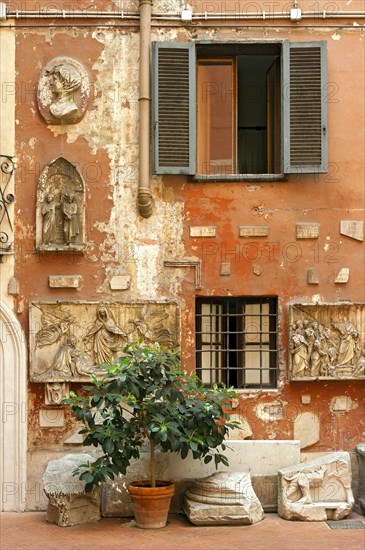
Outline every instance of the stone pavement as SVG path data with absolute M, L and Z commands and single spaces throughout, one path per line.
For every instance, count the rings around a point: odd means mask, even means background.
M 365 550 L 365 529 L 332 529 L 324 522 L 296 522 L 283 520 L 276 514 L 266 514 L 264 520 L 252 526 L 218 526 L 200 527 L 194 526 L 183 516 L 171 515 L 166 529 L 144 530 L 136 527 L 133 520 L 104 518 L 99 523 L 64 528 L 46 522 L 44 512 L 27 512 L 23 513 L 1 513 L 0 518 L 0 550 L 182 550 Z M 365 522 L 365 517 L 353 513 L 349 521 Z

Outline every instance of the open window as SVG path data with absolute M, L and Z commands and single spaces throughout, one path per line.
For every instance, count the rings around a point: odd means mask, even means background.
M 326 172 L 327 166 L 326 48 L 326 42 L 302 43 L 235 43 L 153 43 L 153 109 L 154 173 L 188 174 L 208 179 L 279 178 L 285 173 L 314 172 Z

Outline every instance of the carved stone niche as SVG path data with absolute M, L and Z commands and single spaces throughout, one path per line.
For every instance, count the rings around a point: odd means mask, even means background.
M 106 372 L 98 366 L 112 358 L 114 359 L 121 355 L 126 344 L 141 338 L 148 344 L 158 342 L 169 347 L 174 347 L 179 344 L 178 325 L 178 309 L 176 303 L 157 302 L 119 303 L 83 302 L 33 302 L 30 307 L 30 354 L 31 362 L 30 377 L 32 382 L 59 383 L 89 381 L 90 374 L 101 375 Z
M 289 367 L 290 379 L 294 381 L 304 381 L 321 379 L 326 380 L 365 380 L 365 304 L 342 304 L 296 304 L 289 307 Z
M 37 100 L 40 113 L 44 119 L 48 124 L 59 125 L 73 124 L 79 122 L 85 114 L 90 93 L 90 84 L 88 76 L 83 66 L 77 61 L 69 57 L 56 57 L 48 62 L 43 68 L 40 75 L 37 87 Z
M 75 166 L 61 156 L 46 166 L 41 173 L 38 184 L 36 210 L 36 246 L 38 251 L 42 253 L 67 252 L 74 252 L 79 253 L 83 251 L 85 244 L 85 189 L 83 180 Z

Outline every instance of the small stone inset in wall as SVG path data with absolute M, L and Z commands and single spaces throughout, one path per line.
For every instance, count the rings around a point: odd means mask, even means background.
M 269 227 L 267 226 L 240 226 L 239 229 L 239 236 L 242 237 L 267 237 L 269 233 Z
M 49 288 L 73 288 L 77 289 L 80 283 L 81 277 L 80 275 L 49 275 Z
M 39 424 L 41 428 L 59 428 L 64 426 L 64 410 L 59 408 L 53 409 L 43 408 L 45 409 L 40 409 L 39 414 Z
M 317 443 L 320 439 L 320 427 L 319 420 L 316 413 L 307 411 L 309 412 L 300 412 L 294 419 L 294 439 L 300 441 L 300 448 L 304 449 Z
M 315 239 L 319 237 L 319 223 L 297 223 L 296 226 L 296 238 L 299 239 Z
M 55 125 L 66 124 L 74 124 L 80 121 L 84 115 L 86 110 L 90 92 L 90 84 L 88 76 L 85 69 L 79 62 L 72 58 L 68 57 L 58 57 L 49 61 L 43 68 L 41 72 L 37 87 L 37 99 L 39 112 L 47 123 Z
M 319 284 L 319 279 L 316 271 L 315 268 L 309 268 L 307 271 L 307 283 L 310 284 Z
M 340 225 L 340 234 L 347 236 L 356 240 L 363 241 L 364 239 L 364 221 L 359 221 L 341 220 Z
M 231 273 L 231 263 L 229 262 L 222 262 L 221 265 L 220 275 L 223 276 L 229 276 Z
M 131 278 L 129 275 L 116 275 L 115 277 L 114 275 L 110 281 L 110 286 L 111 290 L 127 290 L 130 288 Z
M 47 383 L 45 386 L 45 404 L 48 405 L 57 404 L 61 404 L 62 399 L 69 397 L 69 384 L 61 382 L 55 382 L 53 383 Z
M 15 296 L 19 295 L 20 291 L 19 284 L 18 280 L 14 277 L 12 277 L 9 279 L 8 288 L 8 294 L 11 295 Z
M 215 237 L 216 235 L 216 227 L 214 226 L 191 226 L 190 229 L 190 237 Z
M 342 284 L 346 284 L 349 280 L 350 271 L 349 268 L 342 268 L 338 273 L 335 279 L 335 283 Z

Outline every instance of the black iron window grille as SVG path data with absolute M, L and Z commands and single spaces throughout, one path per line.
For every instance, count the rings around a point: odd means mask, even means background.
M 196 302 L 196 360 L 197 374 L 208 387 L 223 381 L 226 385 L 238 388 L 275 388 L 277 384 L 277 358 L 278 324 L 277 297 L 233 297 L 205 298 L 200 297 Z

